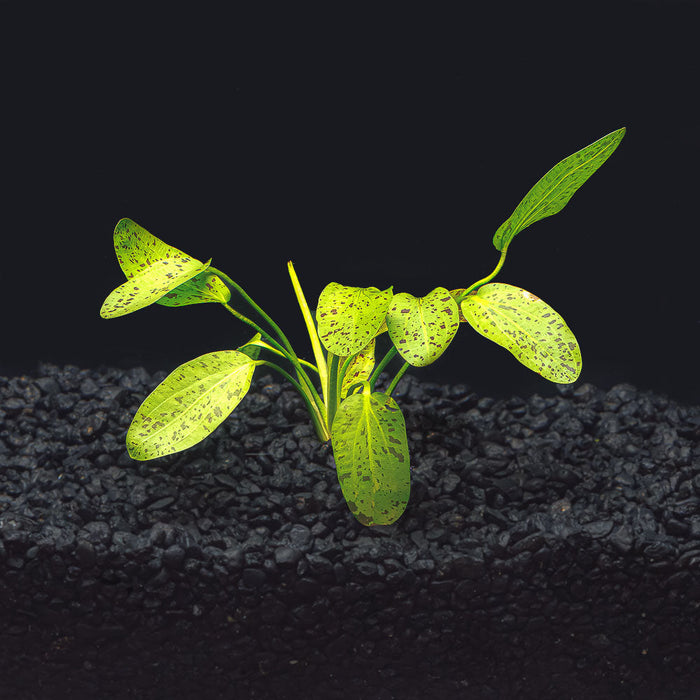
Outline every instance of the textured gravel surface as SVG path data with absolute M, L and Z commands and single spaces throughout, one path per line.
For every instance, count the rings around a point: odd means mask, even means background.
M 0 697 L 27 698 L 433 698 L 700 698 L 700 406 L 687 407 L 624 384 L 605 392 L 587 384 L 561 388 L 557 396 L 495 400 L 474 395 L 467 387 L 424 384 L 406 378 L 395 394 L 406 416 L 413 466 L 411 499 L 406 514 L 393 526 L 366 530 L 353 519 L 342 500 L 329 447 L 316 441 L 298 395 L 269 377 L 257 377 L 249 395 L 212 438 L 186 452 L 144 464 L 128 459 L 123 438 L 136 407 L 165 374 L 41 365 L 33 376 L 0 378 Z

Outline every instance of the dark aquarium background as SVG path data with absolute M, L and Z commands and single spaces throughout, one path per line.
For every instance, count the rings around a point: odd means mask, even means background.
M 372 8 L 317 10 L 272 5 L 253 14 L 184 7 L 162 9 L 22 7 L 3 2 L 2 264 L 0 270 L 3 312 L 0 373 L 30 373 L 39 361 L 169 370 L 198 354 L 242 344 L 251 333 L 214 304 L 174 309 L 155 306 L 116 320 L 99 319 L 100 303 L 123 280 L 111 243 L 116 220 L 128 216 L 165 241 L 228 272 L 279 322 L 304 355 L 311 355 L 286 272 L 286 261 L 292 258 L 311 305 L 328 281 L 424 294 L 436 286 L 463 287 L 491 272 L 498 259 L 491 236 L 537 179 L 562 158 L 623 125 L 629 131 L 619 148 L 562 212 L 520 233 L 497 280 L 525 287 L 559 311 L 577 335 L 585 358 L 582 379 L 605 387 L 626 381 L 691 402 L 698 401 L 697 352 L 700 329 L 696 284 L 698 119 L 695 105 L 699 9 L 696 3 L 639 1 L 563 10 L 560 5 L 516 9 Z M 414 372 L 419 378 L 468 385 L 487 395 L 550 393 L 556 389 L 517 363 L 509 354 L 464 326 L 447 353 L 433 367 Z

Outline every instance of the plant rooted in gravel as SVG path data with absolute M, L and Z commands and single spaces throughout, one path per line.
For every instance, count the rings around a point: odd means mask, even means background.
M 512 239 L 530 224 L 559 212 L 583 183 L 607 160 L 625 135 L 622 127 L 559 162 L 536 183 L 492 238 L 501 258 L 492 273 L 467 287 L 450 291 L 439 286 L 421 299 L 407 293 L 329 283 L 320 294 L 314 320 L 291 261 L 287 267 L 312 345 L 315 363 L 301 359 L 275 321 L 227 274 L 164 243 L 130 219 L 119 220 L 113 233 L 117 259 L 128 280 L 108 295 L 100 311 L 103 318 L 118 317 L 155 303 L 170 307 L 215 302 L 255 330 L 253 338 L 239 348 L 208 353 L 179 366 L 143 401 L 126 435 L 127 450 L 132 458 L 144 461 L 184 450 L 201 441 L 226 419 L 248 392 L 256 366 L 270 366 L 289 380 L 304 399 L 319 439 L 332 442 L 339 482 L 350 511 L 364 525 L 390 524 L 397 520 L 406 508 L 410 490 L 410 462 L 404 418 L 391 393 L 409 366 L 426 367 L 440 357 L 465 321 L 479 333 L 510 351 L 521 363 L 554 383 L 572 383 L 581 372 L 581 355 L 577 340 L 560 315 L 537 296 L 516 286 L 490 282 L 502 268 Z M 402 362 L 385 391 L 375 391 L 376 380 L 394 358 Z M 378 362 L 374 354 L 386 333 L 389 347 Z M 255 321 L 239 309 L 248 307 L 255 315 Z

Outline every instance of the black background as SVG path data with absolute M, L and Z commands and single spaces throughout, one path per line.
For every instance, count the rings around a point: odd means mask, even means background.
M 311 355 L 286 272 L 286 261 L 292 258 L 311 304 L 328 281 L 424 294 L 436 286 L 463 287 L 491 272 L 498 259 L 491 236 L 537 179 L 559 160 L 622 125 L 629 129 L 620 147 L 560 214 L 534 224 L 515 239 L 498 281 L 519 285 L 543 298 L 562 314 L 579 338 L 584 358 L 582 379 L 606 387 L 624 380 L 697 403 L 699 319 L 695 269 L 700 131 L 697 107 L 699 4 L 632 1 L 596 4 L 491 4 L 488 12 L 461 5 L 333 5 L 333 9 L 267 5 L 252 13 L 213 10 L 211 6 L 52 8 L 1 3 L 2 31 L 2 340 L 0 370 L 4 375 L 32 371 L 38 361 L 169 370 L 198 354 L 242 344 L 251 334 L 215 304 L 173 309 L 156 306 L 109 322 L 99 318 L 100 303 L 123 279 L 112 249 L 112 229 L 126 215 L 169 243 L 226 271 L 272 314 L 306 355 Z M 556 389 L 520 365 L 506 352 L 465 327 L 437 364 L 414 373 L 423 379 L 468 384 L 483 394 L 548 393 Z

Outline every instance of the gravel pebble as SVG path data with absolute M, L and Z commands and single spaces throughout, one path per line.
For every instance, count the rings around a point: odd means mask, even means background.
M 122 698 L 128 686 L 138 698 L 221 697 L 284 698 L 692 698 L 700 679 L 700 410 L 624 383 L 605 390 L 583 383 L 553 391 L 554 395 L 496 399 L 476 396 L 466 385 L 444 386 L 404 378 L 394 393 L 406 417 L 412 465 L 412 494 L 406 514 L 392 526 L 366 529 L 345 508 L 328 446 L 318 444 L 299 397 L 269 375 L 255 376 L 250 394 L 211 438 L 183 453 L 147 462 L 132 462 L 124 448 L 125 432 L 138 405 L 165 373 L 42 364 L 33 376 L 0 378 L 0 626 L 1 696 L 24 698 L 83 697 Z

